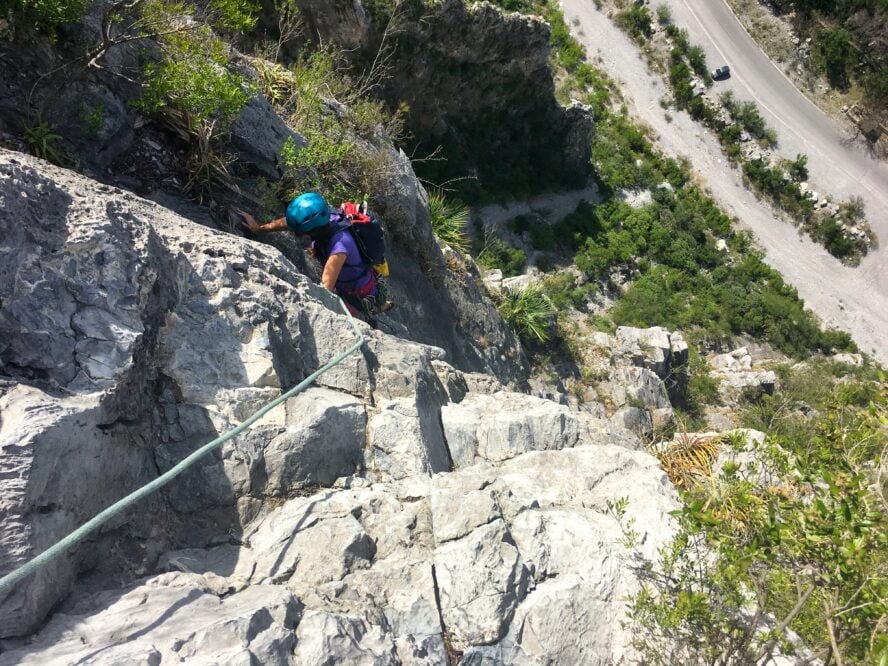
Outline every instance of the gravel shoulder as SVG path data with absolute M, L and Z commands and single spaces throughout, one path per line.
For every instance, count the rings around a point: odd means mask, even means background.
M 885 212 L 876 220 L 869 197 L 864 195 L 873 227 L 883 240 L 883 245 L 870 253 L 858 268 L 845 267 L 817 244 L 801 235 L 793 225 L 780 219 L 769 206 L 761 202 L 743 186 L 739 173 L 729 165 L 713 135 L 683 112 L 671 111 L 672 121 L 667 121 L 658 99 L 669 93 L 665 83 L 657 76 L 651 75 L 638 49 L 606 16 L 587 0 L 562 0 L 565 17 L 592 60 L 619 82 L 631 113 L 658 136 L 660 145 L 668 154 L 687 156 L 716 199 L 728 213 L 737 217 L 741 225 L 752 231 L 765 251 L 767 262 L 781 273 L 797 290 L 806 303 L 826 324 L 849 332 L 862 349 L 884 363 L 888 363 L 888 270 L 885 260 L 888 227 Z M 812 179 L 837 195 L 844 195 L 841 176 L 812 170 Z M 811 167 L 823 157 L 811 153 Z M 783 143 L 783 127 L 777 127 Z

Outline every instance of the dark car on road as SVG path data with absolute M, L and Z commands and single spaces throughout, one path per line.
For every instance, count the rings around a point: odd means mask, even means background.
M 714 80 L 718 80 L 725 79 L 730 77 L 730 70 L 729 66 L 726 65 L 719 67 L 711 72 L 711 75 Z

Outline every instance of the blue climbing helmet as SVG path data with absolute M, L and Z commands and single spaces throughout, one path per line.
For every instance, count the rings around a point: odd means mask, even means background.
M 309 192 L 298 196 L 289 203 L 286 210 L 286 222 L 291 229 L 300 233 L 307 233 L 329 223 L 330 210 L 326 201 L 320 194 Z

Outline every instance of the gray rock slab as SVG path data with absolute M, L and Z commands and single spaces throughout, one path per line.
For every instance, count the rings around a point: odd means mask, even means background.
M 69 612 L 56 614 L 27 647 L 0 654 L 0 664 L 65 664 L 80 663 L 101 664 L 185 662 L 194 663 L 277 664 L 283 666 L 291 664 L 296 638 L 293 632 L 301 612 L 301 605 L 289 591 L 279 586 L 254 587 L 222 598 L 216 595 L 201 576 L 176 573 L 158 576 L 125 590 L 99 593 L 84 600 Z

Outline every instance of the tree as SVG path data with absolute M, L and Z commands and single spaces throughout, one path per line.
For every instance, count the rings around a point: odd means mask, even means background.
M 852 39 L 850 33 L 843 28 L 837 27 L 827 33 L 822 42 L 821 52 L 825 62 L 827 75 L 830 85 L 841 90 L 847 90 L 849 83 L 849 70 L 853 65 L 856 57 L 856 53 L 852 45 Z

